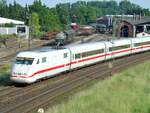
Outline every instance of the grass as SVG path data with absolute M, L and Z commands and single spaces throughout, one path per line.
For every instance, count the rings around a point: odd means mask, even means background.
M 103 81 L 101 81 L 88 89 L 77 94 L 72 97 L 70 97 L 70 100 L 59 105 L 53 107 L 49 109 L 46 113 L 150 113 L 150 66 L 150 62 L 145 62 L 147 63 L 141 64 L 133 68 L 131 68 L 125 71 Z
M 9 78 L 10 74 L 10 65 L 7 65 L 1 69 L 0 70 L 0 85 L 7 85 L 11 82 Z

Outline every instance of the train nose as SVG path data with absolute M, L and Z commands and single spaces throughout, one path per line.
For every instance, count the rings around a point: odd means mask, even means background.
M 16 76 L 14 76 L 10 77 L 11 80 L 16 83 L 21 83 L 25 84 L 23 83 L 27 84 L 34 83 L 36 81 L 34 79 L 24 78 L 22 78 L 18 76 L 14 77 Z
M 32 78 L 28 78 L 30 69 L 32 67 L 28 66 L 14 66 L 13 70 L 12 70 L 10 79 L 14 82 L 17 83 L 25 83 L 29 84 L 33 82 L 34 80 Z
M 29 72 L 30 68 L 30 66 L 20 66 L 22 65 L 18 66 L 19 65 L 15 66 L 14 67 L 12 70 L 12 75 L 19 76 L 27 76 Z

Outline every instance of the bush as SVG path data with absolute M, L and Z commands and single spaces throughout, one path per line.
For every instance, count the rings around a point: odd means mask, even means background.
M 12 23 L 7 23 L 3 25 L 0 25 L 0 27 L 14 27 L 16 26 Z
M 9 35 L 0 35 L 0 38 L 17 38 L 17 35 L 16 34 L 13 34 Z

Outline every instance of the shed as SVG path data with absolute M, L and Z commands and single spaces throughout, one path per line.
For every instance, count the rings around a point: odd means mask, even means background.
M 0 22 L 1 26 L 3 24 L 12 24 L 10 23 L 17 25 L 24 25 L 24 22 L 22 21 L 15 20 L 6 18 L 0 17 Z
M 135 16 L 132 18 L 123 18 L 119 20 L 118 21 L 119 24 L 116 26 L 118 26 L 118 30 L 117 34 L 121 37 L 136 37 L 136 34 L 143 32 L 145 32 L 150 31 L 150 16 L 143 16 L 143 17 L 139 15 L 140 16 Z
M 15 34 L 22 37 L 28 38 L 29 36 L 29 27 L 23 24 L 26 24 L 22 21 L 10 19 L 6 18 L 0 17 L 0 25 L 3 27 L 0 27 L 0 34 L 3 35 Z M 13 27 L 5 27 L 5 24 L 12 24 L 15 26 Z

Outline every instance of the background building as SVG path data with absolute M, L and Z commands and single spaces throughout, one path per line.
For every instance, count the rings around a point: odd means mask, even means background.
M 12 34 L 19 35 L 22 37 L 28 38 L 29 36 L 29 30 L 28 26 L 24 25 L 24 22 L 16 20 L 14 20 L 6 18 L 0 17 L 0 34 L 3 35 L 5 34 L 8 35 Z
M 136 37 L 136 34 L 144 32 L 150 31 L 150 17 L 148 16 L 144 16 L 136 15 L 138 16 L 134 16 L 133 18 L 124 18 L 120 20 L 117 21 L 119 21 L 117 27 L 118 25 L 118 32 L 117 32 L 120 37 Z
M 149 16 L 133 15 L 107 15 L 103 17 L 97 19 L 97 23 L 106 25 L 107 27 L 108 32 L 110 30 L 114 30 L 115 28 L 115 32 L 116 36 L 121 37 L 136 37 L 136 34 L 143 32 L 145 32 L 150 31 L 150 18 Z

